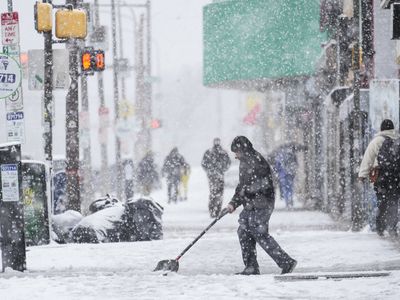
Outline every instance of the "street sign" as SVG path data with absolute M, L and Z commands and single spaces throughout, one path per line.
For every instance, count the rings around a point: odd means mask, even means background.
M 7 141 L 10 142 L 20 142 L 22 145 L 25 141 L 24 119 L 24 114 L 21 110 L 17 112 L 10 112 L 6 114 L 7 128 Z
M 44 84 L 44 50 L 40 49 L 34 49 L 28 51 L 28 90 L 43 90 Z M 68 89 L 70 84 L 69 69 L 69 51 L 66 49 L 53 49 L 53 89 Z
M 6 108 L 7 112 L 24 110 L 23 109 L 22 92 L 22 90 L 21 85 L 15 92 L 6 98 Z
M 16 60 L 9 56 L 2 53 L 0 53 L 0 99 L 5 98 L 10 96 L 20 87 L 22 74 L 21 73 L 21 69 L 19 65 Z
M 7 13 L 2 13 L 1 16 L 2 41 L 3 46 L 4 45 L 10 45 L 19 44 L 19 23 L 18 12 L 9 12 Z

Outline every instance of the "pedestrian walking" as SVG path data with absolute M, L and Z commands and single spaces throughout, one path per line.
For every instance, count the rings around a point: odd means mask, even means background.
M 168 194 L 168 203 L 175 202 L 173 203 L 177 203 L 178 189 L 181 179 L 181 175 L 183 171 L 184 166 L 187 164 L 185 160 L 182 155 L 178 152 L 178 148 L 174 147 L 165 159 L 162 169 L 162 177 L 166 177 Z
M 207 175 L 210 190 L 208 207 L 210 216 L 214 218 L 218 216 L 221 210 L 223 200 L 224 186 L 224 174 L 228 169 L 230 167 L 231 161 L 227 152 L 221 146 L 219 137 L 213 140 L 213 147 L 205 152 L 203 156 L 201 164 Z
M 287 209 L 292 209 L 294 204 L 293 202 L 294 188 L 294 182 L 298 169 L 298 165 L 297 152 L 306 150 L 306 147 L 302 145 L 294 143 L 287 143 L 277 148 L 274 152 L 274 169 L 277 173 L 279 188 L 281 197 L 285 202 Z
M 153 152 L 149 151 L 138 164 L 136 177 L 137 185 L 139 192 L 146 196 L 150 195 L 153 190 L 161 187 L 159 175 L 157 171 L 157 166 L 154 161 L 154 157 Z
M 269 221 L 274 208 L 275 196 L 271 170 L 269 165 L 263 156 L 253 148 L 252 144 L 245 136 L 236 136 L 231 145 L 231 151 L 235 153 L 236 158 L 240 161 L 239 170 L 239 183 L 236 188 L 235 193 L 232 199 L 224 210 L 226 210 L 231 213 L 238 207 L 243 205 L 243 209 L 239 216 L 239 222 L 238 235 L 241 248 L 243 261 L 245 266 L 244 270 L 237 274 L 246 275 L 256 275 L 260 274 L 259 267 L 257 260 L 256 243 L 269 255 L 282 270 L 281 274 L 289 273 L 293 271 L 297 263 L 297 261 L 288 255 L 279 245 L 269 233 Z
M 378 210 L 376 218 L 376 231 L 379 236 L 383 236 L 386 229 L 391 237 L 397 237 L 398 210 L 400 193 L 400 138 L 394 127 L 393 123 L 390 119 L 386 119 L 381 122 L 380 132 L 378 132 L 369 144 L 364 154 L 360 167 L 358 176 L 361 181 L 365 181 L 368 177 L 374 185 L 374 190 L 376 194 Z

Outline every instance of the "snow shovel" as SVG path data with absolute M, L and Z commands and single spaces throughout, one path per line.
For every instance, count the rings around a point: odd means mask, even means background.
M 229 212 L 227 211 L 229 210 L 223 209 L 218 217 L 213 220 L 208 226 L 178 255 L 176 259 L 172 259 L 159 261 L 156 267 L 153 271 L 168 271 L 177 272 L 179 268 L 179 259 L 197 242 L 214 224 Z

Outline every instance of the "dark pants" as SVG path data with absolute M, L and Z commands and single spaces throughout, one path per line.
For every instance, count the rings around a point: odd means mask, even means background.
M 208 175 L 209 185 L 210 190 L 209 201 L 209 206 L 208 204 L 209 212 L 211 217 L 217 217 L 219 214 L 221 210 L 223 197 L 224 187 L 224 179 L 223 175 L 215 174 L 217 175 Z
M 279 245 L 275 240 L 268 232 L 268 223 L 273 209 L 265 209 L 245 210 L 245 209 L 240 213 L 239 220 L 238 237 L 239 237 L 244 265 L 247 267 L 253 267 L 258 269 L 259 267 L 257 260 L 256 243 L 258 243 L 276 263 L 281 268 L 291 265 L 294 261 Z
M 167 179 L 168 197 L 168 203 L 173 202 L 177 203 L 178 188 L 179 180 L 177 180 L 169 179 L 168 181 Z
M 378 210 L 376 220 L 376 229 L 378 234 L 382 234 L 385 229 L 387 229 L 390 235 L 397 235 L 398 212 L 400 193 L 400 191 L 396 191 L 384 189 L 377 188 L 375 189 L 377 197 Z

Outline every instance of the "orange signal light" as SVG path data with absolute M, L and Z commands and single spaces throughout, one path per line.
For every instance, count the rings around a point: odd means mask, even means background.
M 90 52 L 86 52 L 82 54 L 82 69 L 85 71 L 89 71 L 91 68 L 91 56 Z
M 99 50 L 97 51 L 96 52 L 95 58 L 96 64 L 96 71 L 103 71 L 105 68 L 105 62 L 104 55 L 104 51 Z

